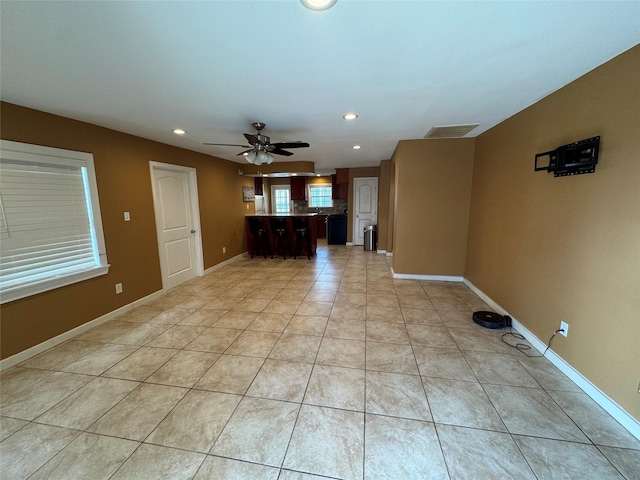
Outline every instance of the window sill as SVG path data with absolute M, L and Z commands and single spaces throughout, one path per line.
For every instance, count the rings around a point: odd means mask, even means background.
M 61 277 L 50 279 L 24 286 L 16 287 L 0 293 L 0 304 L 4 304 L 10 302 L 55 289 L 107 274 L 110 266 L 106 265 Z

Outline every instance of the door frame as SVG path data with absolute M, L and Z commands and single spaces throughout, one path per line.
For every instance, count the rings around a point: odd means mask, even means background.
M 364 241 L 362 244 L 356 243 L 357 234 L 356 231 L 358 228 L 358 209 L 359 203 L 357 193 L 356 183 L 360 180 L 375 180 L 376 182 L 375 190 L 376 194 L 375 203 L 375 221 L 376 227 L 378 222 L 379 186 L 379 177 L 354 177 L 353 180 L 353 210 L 354 210 L 352 218 L 352 244 L 356 246 L 364 245 Z
M 160 228 L 161 222 L 158 217 L 159 213 L 159 209 L 158 193 L 156 189 L 155 172 L 159 170 L 166 170 L 183 173 L 187 173 L 188 178 L 189 198 L 193 229 L 195 230 L 194 237 L 194 260 L 196 276 L 204 276 L 203 248 L 201 232 L 199 203 L 197 185 L 197 170 L 194 168 L 154 161 L 149 161 L 150 169 L 152 191 L 154 208 L 154 217 L 156 228 L 156 239 L 158 247 L 158 257 L 160 264 L 163 290 L 167 289 L 168 274 L 165 262 L 162 260 L 160 240 Z
M 270 213 L 275 213 L 276 203 L 276 195 L 275 190 L 288 190 L 289 206 L 289 213 L 294 213 L 294 204 L 292 199 L 291 201 L 291 189 L 290 185 L 282 184 L 278 185 L 271 185 L 271 197 L 272 203 L 271 201 L 272 212 Z M 279 213 L 285 213 L 284 211 Z

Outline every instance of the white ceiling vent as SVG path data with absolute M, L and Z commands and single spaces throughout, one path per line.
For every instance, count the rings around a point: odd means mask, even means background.
M 423 137 L 428 139 L 447 138 L 457 138 L 464 137 L 468 133 L 478 126 L 480 124 L 469 124 L 465 125 L 436 126 L 435 126 Z

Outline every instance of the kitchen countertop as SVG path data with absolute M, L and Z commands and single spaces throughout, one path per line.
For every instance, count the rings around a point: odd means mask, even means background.
M 253 214 L 247 215 L 245 216 L 252 217 L 313 217 L 319 215 L 318 213 L 273 213 L 269 214 Z

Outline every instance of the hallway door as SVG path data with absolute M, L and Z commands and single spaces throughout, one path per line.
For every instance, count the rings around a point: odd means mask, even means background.
M 353 245 L 364 245 L 364 227 L 371 225 L 377 225 L 377 212 L 378 196 L 377 192 L 378 186 L 378 179 L 374 177 L 370 178 L 354 178 L 354 206 Z
M 199 231 L 200 227 L 196 177 L 196 171 L 192 168 L 155 162 L 151 162 L 153 195 L 160 261 L 162 275 L 163 287 L 166 290 L 204 273 L 201 236 Z

